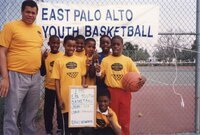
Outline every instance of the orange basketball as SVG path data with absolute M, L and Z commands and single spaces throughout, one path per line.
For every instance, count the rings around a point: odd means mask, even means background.
M 123 88 L 127 91 L 134 92 L 136 92 L 141 88 L 138 84 L 139 80 L 140 82 L 141 76 L 139 73 L 133 72 L 129 72 L 123 76 L 122 80 L 122 84 Z

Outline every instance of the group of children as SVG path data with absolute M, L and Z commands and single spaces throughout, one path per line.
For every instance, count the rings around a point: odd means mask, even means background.
M 51 50 L 50 52 L 44 52 L 43 54 L 41 70 L 41 75 L 46 75 L 45 80 L 45 92 L 44 115 L 46 134 L 52 134 L 53 124 L 52 122 L 55 102 L 56 100 L 57 116 L 57 126 L 58 124 L 57 134 L 61 134 L 70 135 L 68 134 L 77 135 L 81 131 L 77 128 L 68 128 L 69 97 L 69 85 L 81 85 L 86 88 L 89 85 L 97 85 L 97 100 L 98 104 L 97 115 L 97 124 L 96 128 L 82 129 L 82 134 L 101 135 L 101 134 L 108 135 L 130 135 L 130 113 L 131 93 L 124 91 L 121 82 L 122 76 L 128 72 L 139 72 L 133 61 L 129 58 L 123 55 L 122 56 L 123 46 L 123 39 L 119 36 L 114 36 L 112 39 L 106 35 L 101 36 L 100 41 L 101 53 L 96 53 L 96 41 L 92 38 L 85 39 L 85 37 L 81 35 L 74 37 L 69 35 L 64 38 L 63 45 L 65 50 L 64 54 L 59 52 L 60 40 L 58 36 L 54 35 L 50 36 L 48 44 Z M 142 87 L 146 79 L 142 78 L 140 83 Z M 110 47 L 113 51 L 111 53 Z

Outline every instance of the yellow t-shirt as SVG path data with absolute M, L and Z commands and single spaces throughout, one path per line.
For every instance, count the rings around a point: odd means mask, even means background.
M 79 57 L 84 57 L 85 55 L 85 50 L 81 51 L 83 52 L 76 52 L 75 50 L 74 55 L 75 55 Z
M 1 33 L 0 44 L 0 45 L 5 47 L 8 48 L 7 58 L 7 62 L 8 70 L 16 71 L 19 72 L 27 74 L 32 74 L 36 73 L 39 69 L 41 65 L 41 49 L 43 41 L 42 36 L 42 28 L 35 24 L 29 25 L 20 20 L 16 20 L 18 21 L 13 21 L 9 23 L 5 24 Z
M 129 57 L 122 55 L 121 55 L 118 57 L 112 56 L 114 55 L 110 55 L 106 57 L 102 60 L 101 67 L 101 71 L 105 76 L 105 82 L 107 86 L 112 87 L 119 88 L 123 88 L 122 85 L 121 81 L 124 75 L 129 72 L 138 72 L 139 74 L 139 71 L 135 64 L 134 63 Z
M 55 80 L 53 79 L 51 79 L 51 75 L 54 63 L 56 59 L 64 55 L 64 54 L 63 52 L 59 52 L 56 54 L 50 53 L 49 51 L 47 58 L 45 60 L 46 76 L 45 79 L 45 87 L 52 90 L 55 90 Z
M 92 78 L 89 77 L 89 74 L 86 74 L 85 79 L 87 85 L 96 85 L 96 77 Z M 86 63 L 87 57 L 85 54 L 82 58 L 85 64 L 85 68 L 86 67 Z M 88 57 L 89 60 L 92 60 L 92 57 Z
M 69 112 L 69 86 L 73 85 L 74 86 L 81 86 L 82 78 L 85 74 L 85 70 L 84 65 L 85 67 L 83 60 L 80 58 L 76 56 L 72 56 L 70 57 L 66 56 L 62 56 L 56 60 L 54 64 L 52 73 L 51 78 L 54 79 L 59 79 L 60 81 L 60 87 L 61 97 L 63 101 L 65 106 L 64 110 L 62 110 L 63 113 L 68 112 Z

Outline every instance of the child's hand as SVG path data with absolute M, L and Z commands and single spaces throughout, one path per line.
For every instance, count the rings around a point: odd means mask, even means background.
M 48 50 L 46 49 L 42 55 L 42 59 L 45 60 L 48 56 Z
M 61 110 L 64 110 L 65 106 L 64 107 L 64 102 L 61 100 L 59 100 L 59 106 Z
M 86 65 L 88 68 L 91 64 L 92 66 L 92 60 L 86 59 Z
M 99 73 L 101 69 L 101 68 L 99 63 L 97 63 L 95 67 L 96 68 L 96 72 Z
M 142 75 L 138 83 L 138 84 L 140 88 L 145 84 L 146 80 L 147 79 L 143 76 Z
M 92 57 L 92 61 L 94 64 L 99 63 L 98 58 L 99 60 L 99 53 L 98 55 L 97 51 L 95 51 Z
M 89 86 L 86 84 L 82 84 L 83 89 L 84 88 L 87 88 Z
M 107 116 L 108 120 L 112 123 L 113 119 L 113 111 L 110 109 L 108 109 L 108 115 Z

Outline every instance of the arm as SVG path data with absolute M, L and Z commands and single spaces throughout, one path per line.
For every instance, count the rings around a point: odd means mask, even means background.
M 2 77 L 2 79 L 0 81 L 0 96 L 5 97 L 7 96 L 9 85 L 9 79 L 7 65 L 7 53 L 8 49 L 6 47 L 0 46 L 0 73 Z
M 116 112 L 111 111 L 113 110 L 109 108 L 108 112 L 108 116 L 107 117 L 110 122 L 112 128 L 116 135 L 121 135 L 122 134 L 121 130 L 121 126 L 119 125 L 117 117 L 115 113 Z
M 56 90 L 57 98 L 58 96 L 59 105 L 62 110 L 64 109 L 64 102 L 62 100 L 60 90 L 60 80 L 59 79 L 55 79 Z
M 90 78 L 95 78 L 96 76 L 96 70 L 93 62 L 89 67 L 88 70 L 88 74 Z
M 86 75 L 89 75 L 90 69 L 90 65 L 92 65 L 92 61 L 87 58 L 86 61 Z
M 86 75 L 82 76 L 82 85 L 85 89 L 86 88 L 89 86 L 86 84 L 86 80 L 85 76 Z
M 89 74 L 90 79 L 91 78 L 95 78 L 96 76 L 96 65 L 99 64 L 98 59 L 99 55 L 98 57 L 98 53 L 94 53 L 92 58 L 92 62 L 89 67 L 89 72 L 88 70 Z
M 45 63 L 42 59 L 41 67 L 40 68 L 40 72 L 41 76 L 45 76 L 46 74 L 46 68 Z
M 97 63 L 95 68 L 96 70 L 96 77 L 101 80 L 104 80 L 105 79 L 105 75 L 102 70 L 101 65 Z
M 41 76 L 45 76 L 46 75 L 46 71 L 45 60 L 48 56 L 47 48 L 43 54 L 42 53 L 41 63 L 40 72 Z

